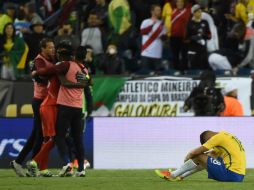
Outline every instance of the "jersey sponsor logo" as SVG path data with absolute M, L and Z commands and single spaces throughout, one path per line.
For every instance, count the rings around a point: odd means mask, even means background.
M 11 138 L 13 139 L 2 139 L 0 142 L 0 157 L 1 157 L 7 154 L 8 156 L 13 157 L 17 157 L 19 153 L 22 149 L 26 141 L 26 139 L 15 139 Z

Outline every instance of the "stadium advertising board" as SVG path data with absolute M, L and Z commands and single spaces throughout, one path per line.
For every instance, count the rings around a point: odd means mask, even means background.
M 111 115 L 119 117 L 133 117 L 156 116 L 160 117 L 177 116 L 191 116 L 194 114 L 191 112 L 184 113 L 183 109 L 184 101 L 189 95 L 193 87 L 197 86 L 199 82 L 198 80 L 192 80 L 191 78 L 171 77 L 153 77 L 143 80 L 139 80 L 127 81 L 122 89 L 119 94 L 111 112 Z M 220 87 L 224 87 L 230 84 L 236 86 L 238 90 L 238 100 L 242 103 L 244 111 L 244 115 L 249 116 L 251 115 L 250 103 L 251 89 L 251 78 L 218 78 L 216 82 L 217 82 Z
M 29 135 L 31 131 L 32 121 L 32 119 L 24 119 L 20 120 L 14 119 L 0 119 L 0 157 L 1 159 L 5 159 L 9 157 L 13 157 L 12 158 L 16 157 L 21 150 L 26 141 L 26 139 Z
M 107 80 L 102 78 L 94 78 L 94 96 L 93 94 L 95 112 L 93 112 L 93 116 L 105 116 L 128 117 L 151 116 L 158 116 L 162 117 L 175 116 L 192 116 L 193 112 L 184 113 L 182 108 L 185 99 L 190 93 L 193 87 L 194 87 L 200 82 L 189 77 L 175 77 L 163 76 L 161 77 L 150 77 L 143 79 L 126 81 L 121 78 L 107 78 Z M 2 101 L 0 107 L 0 117 L 9 116 L 9 113 L 13 117 L 32 117 L 32 110 L 27 110 L 22 108 L 31 108 L 31 101 L 33 93 L 33 82 L 13 82 L 0 80 L 0 96 Z M 251 92 L 251 84 L 252 80 L 251 78 L 237 77 L 225 77 L 216 79 L 220 86 L 224 87 L 230 84 L 234 84 L 238 90 L 238 98 L 243 106 L 245 116 L 251 116 L 251 103 L 254 108 L 254 102 L 250 102 L 250 95 L 254 96 Z M 120 88 L 123 84 L 122 90 L 118 94 Z M 21 97 L 20 95 L 21 90 L 23 95 Z M 14 107 L 16 110 L 9 109 Z M 118 96 L 115 101 L 117 94 Z
M 94 169 L 143 169 L 166 168 L 175 168 L 181 165 L 187 153 L 200 145 L 199 138 L 200 133 L 206 130 L 219 131 L 224 130 L 234 134 L 240 139 L 245 148 L 248 168 L 254 168 L 254 130 L 253 125 L 254 121 L 254 117 L 179 117 L 161 118 L 157 117 L 135 118 L 94 118 Z
M 17 157 L 19 153 L 22 149 L 28 138 L 31 132 L 32 128 L 32 124 L 33 120 L 30 118 L 22 118 L 8 119 L 0 118 L 0 168 L 8 168 L 9 166 L 9 162 Z M 86 157 L 92 165 L 93 163 L 93 129 L 92 124 L 93 126 L 93 120 L 89 120 L 86 125 L 86 127 L 85 134 L 83 139 L 85 144 L 85 149 Z M 52 167 L 60 167 L 61 165 L 61 161 L 57 153 L 56 149 L 54 149 L 51 154 L 50 157 L 49 166 Z M 29 160 L 30 156 L 28 156 Z

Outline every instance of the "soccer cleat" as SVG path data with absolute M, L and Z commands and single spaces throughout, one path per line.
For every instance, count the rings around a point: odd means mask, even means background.
M 66 177 L 66 173 L 67 175 L 72 169 L 72 168 L 68 163 L 65 167 L 64 165 L 62 169 L 59 173 L 59 176 L 62 177 Z
M 28 170 L 26 174 L 28 177 L 37 177 L 39 176 L 39 172 L 37 164 L 33 159 L 32 161 L 28 161 L 26 165 L 27 165 L 27 168 Z
M 39 176 L 42 177 L 53 177 L 53 174 L 47 169 L 41 171 L 40 172 Z
M 171 170 L 170 169 L 165 171 L 155 170 L 155 172 L 160 178 L 170 181 L 180 181 L 184 180 L 180 177 L 173 178 L 171 175 Z
M 84 160 L 84 168 L 87 169 L 85 168 L 90 168 L 91 167 L 90 162 L 87 161 L 89 160 Z
M 74 174 L 74 169 L 72 167 L 71 170 L 67 172 L 66 171 L 65 177 L 72 177 Z
M 25 177 L 25 174 L 21 165 L 19 164 L 14 160 L 10 162 L 11 169 L 12 167 L 13 169 L 18 176 L 21 177 Z
M 72 168 L 77 169 L 78 167 L 78 162 L 76 158 L 71 164 L 71 166 Z
M 168 179 L 168 177 L 172 174 L 168 171 L 165 171 L 155 170 L 155 172 L 160 178 L 164 179 Z
M 78 162 L 76 158 L 71 164 L 70 162 L 71 167 L 75 168 L 73 169 L 78 169 Z M 90 168 L 90 164 L 88 160 L 85 159 L 84 162 L 84 169 L 89 168 Z
M 75 177 L 85 177 L 85 170 L 84 170 L 80 172 L 77 171 L 75 174 Z

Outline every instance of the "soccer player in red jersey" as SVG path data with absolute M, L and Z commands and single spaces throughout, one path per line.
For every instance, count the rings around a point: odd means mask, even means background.
M 66 44 L 60 44 L 57 49 L 57 53 L 58 57 L 61 62 L 55 66 L 44 69 L 38 70 L 32 73 L 33 76 L 40 75 L 52 75 L 54 76 L 50 79 L 51 83 L 49 87 L 49 92 L 47 97 L 43 103 L 41 107 L 41 114 L 43 126 L 44 144 L 40 151 L 32 161 L 28 163 L 27 167 L 31 174 L 31 176 L 38 176 L 38 168 L 37 170 L 38 164 L 41 171 L 40 174 L 48 177 L 53 175 L 46 169 L 48 164 L 48 158 L 49 152 L 52 148 L 54 144 L 53 142 L 53 138 L 56 134 L 55 126 L 56 126 L 57 111 L 59 95 L 58 93 L 62 86 L 68 90 L 68 88 L 84 88 L 85 84 L 71 82 L 66 80 L 64 76 L 60 76 L 61 84 L 59 82 L 56 74 L 64 74 L 64 71 L 68 72 L 69 68 L 70 68 L 71 56 L 72 52 L 70 47 Z M 71 63 L 71 64 L 75 64 L 75 62 Z

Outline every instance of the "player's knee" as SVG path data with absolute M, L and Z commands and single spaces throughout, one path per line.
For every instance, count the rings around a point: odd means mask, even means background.
M 199 155 L 194 158 L 193 159 L 194 163 L 198 165 L 201 164 L 202 165 L 206 164 L 207 160 L 207 155 L 203 154 L 201 154 Z

